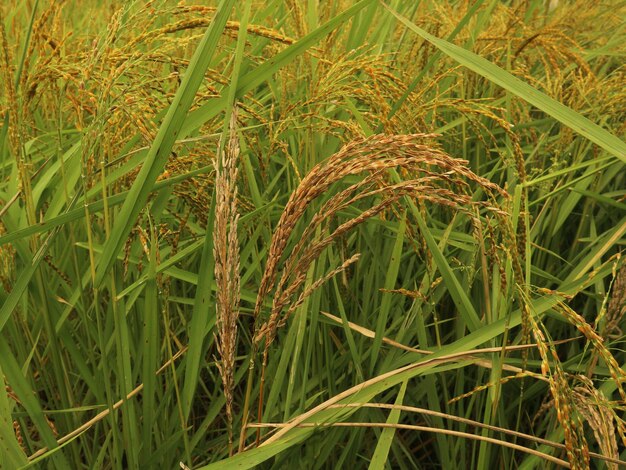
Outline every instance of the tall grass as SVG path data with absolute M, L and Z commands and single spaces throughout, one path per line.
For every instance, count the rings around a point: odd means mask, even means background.
M 592 3 L 573 0 L 408 2 L 371 0 L 330 2 L 52 1 L 7 0 L 0 5 L 0 372 L 0 468 L 375 468 L 618 468 L 626 465 L 624 318 L 626 311 L 626 269 L 621 255 L 626 241 L 626 117 L 624 2 Z

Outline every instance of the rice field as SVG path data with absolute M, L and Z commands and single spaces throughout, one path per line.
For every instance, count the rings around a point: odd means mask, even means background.
M 0 378 L 0 469 L 421 469 L 615 469 L 626 467 L 626 266 L 623 255 L 626 241 L 626 2 L 619 0 L 421 0 L 239 0 L 4 0 L 0 5 Z

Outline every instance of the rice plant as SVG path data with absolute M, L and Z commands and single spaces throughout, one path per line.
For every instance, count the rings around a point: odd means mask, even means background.
M 626 466 L 625 363 L 626 266 L 622 255 L 626 239 L 626 30 L 626 3 L 616 0 L 445 1 L 353 0 L 328 1 L 6 0 L 0 4 L 0 375 L 0 468 L 101 469 L 414 468 L 620 468 Z

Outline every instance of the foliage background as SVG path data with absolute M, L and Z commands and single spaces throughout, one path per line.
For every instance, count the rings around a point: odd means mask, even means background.
M 353 2 L 349 1 L 96 2 L 7 0 L 1 4 L 0 117 L 0 373 L 7 386 L 0 391 L 0 467 L 9 468 L 137 468 L 218 465 L 236 468 L 339 468 L 346 466 L 381 468 L 544 468 L 567 461 L 575 468 L 616 466 L 604 458 L 626 460 L 623 381 L 626 275 L 620 255 L 626 234 L 624 151 L 626 117 L 624 2 L 538 1 Z M 285 281 L 284 303 L 269 280 L 272 264 Z M 327 162 L 351 161 L 352 170 L 341 173 Z M 302 210 L 289 220 L 284 210 L 300 203 Z M 243 427 L 260 421 L 288 427 Z M 531 95 L 511 75 L 543 94 Z M 549 96 L 566 106 L 547 110 Z M 342 224 L 364 221 L 345 233 Z M 300 420 L 328 427 L 295 426 Z M 499 68 L 487 68 L 477 55 Z M 449 42 L 427 41 L 428 34 Z

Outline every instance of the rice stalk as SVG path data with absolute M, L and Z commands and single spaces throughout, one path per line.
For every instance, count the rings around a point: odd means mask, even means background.
M 589 448 L 584 433 L 581 417 L 575 405 L 572 389 L 569 384 L 553 342 L 546 340 L 546 335 L 540 326 L 538 320 L 528 311 L 527 317 L 541 357 L 541 371 L 543 375 L 548 377 L 550 390 L 553 400 L 557 418 L 563 432 L 568 460 L 572 468 L 581 470 L 589 468 Z
M 225 151 L 218 150 L 215 162 L 215 198 L 214 247 L 216 294 L 217 335 L 216 342 L 220 360 L 217 364 L 221 376 L 226 404 L 226 414 L 228 430 L 229 450 L 231 456 L 233 451 L 233 415 L 235 358 L 237 347 L 237 323 L 239 315 L 240 289 L 239 264 L 239 242 L 237 231 L 239 216 L 237 208 L 237 182 L 239 150 L 237 131 L 237 113 L 235 108 L 231 115 L 228 144 Z
M 626 314 L 626 264 L 622 264 L 621 268 L 614 276 L 614 281 L 612 287 L 610 299 L 606 308 L 606 315 L 601 333 L 601 336 L 606 340 L 611 335 L 618 335 L 621 333 L 619 327 L 621 321 Z
M 603 456 L 615 459 L 619 459 L 619 452 L 615 432 L 614 419 L 617 424 L 618 429 L 623 433 L 624 425 L 623 419 L 619 417 L 602 393 L 593 386 L 593 382 L 588 378 L 583 376 L 576 376 L 580 383 L 580 385 L 573 388 L 573 398 L 579 412 L 585 419 L 592 429 L 595 439 L 599 446 Z M 612 470 L 617 470 L 618 465 L 614 463 L 607 463 L 607 467 Z
M 254 338 L 256 343 L 264 341 L 257 419 L 261 420 L 266 370 L 270 346 L 276 337 L 277 329 L 285 324 L 296 307 L 289 307 L 286 314 L 280 317 L 287 304 L 298 305 L 310 292 L 303 292 L 299 298 L 291 299 L 302 286 L 311 263 L 318 258 L 322 251 L 341 236 L 382 211 L 406 196 L 465 211 L 471 206 L 480 205 L 461 193 L 469 185 L 465 180 L 476 183 L 493 199 L 497 194 L 506 195 L 498 186 L 476 175 L 464 166 L 466 162 L 452 158 L 431 146 L 417 143 L 433 136 L 421 134 L 409 135 L 376 135 L 349 143 L 329 159 L 313 168 L 302 180 L 285 207 L 273 235 L 254 310 L 255 324 Z M 333 185 L 347 176 L 371 173 L 365 179 L 332 197 L 315 215 L 297 244 L 287 256 L 280 279 L 276 284 L 279 262 L 283 257 L 291 234 L 311 203 Z M 369 196 L 379 196 L 382 200 L 355 217 L 343 223 L 328 235 L 318 239 L 309 239 L 315 229 L 323 221 L 332 217 L 342 208 Z M 415 177 L 394 185 L 382 178 L 383 172 L 397 168 Z M 275 288 L 274 299 L 268 319 L 262 323 L 260 317 L 265 296 Z M 313 284 L 316 288 L 333 275 L 344 270 L 348 265 L 355 261 L 354 257 Z M 437 187 L 437 183 L 454 187 L 457 192 Z M 488 209 L 498 211 L 496 207 L 484 204 Z M 375 180 L 379 187 L 371 188 Z M 251 359 L 250 371 L 254 365 Z

